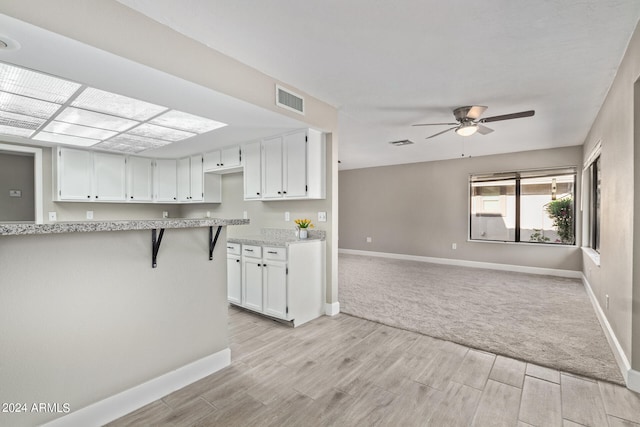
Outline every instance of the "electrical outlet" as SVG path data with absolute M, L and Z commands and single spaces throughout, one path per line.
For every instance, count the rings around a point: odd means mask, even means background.
M 169 218 L 169 212 L 167 211 L 163 211 L 162 214 L 162 218 Z
M 372 238 L 370 237 L 366 237 L 366 241 L 367 243 L 371 243 L 372 242 Z
M 248 219 L 248 213 L 247 211 L 243 211 L 243 219 Z
M 452 243 L 452 250 L 456 250 L 457 249 L 457 245 L 456 243 Z
M 91 220 L 94 218 L 94 212 L 92 211 L 86 211 L 86 219 Z
M 290 221 L 290 212 L 286 211 L 284 217 L 285 217 L 285 221 Z
M 318 212 L 318 221 L 321 222 L 326 222 L 327 220 L 327 213 L 325 212 Z
M 211 215 L 210 211 L 206 211 L 206 218 L 210 218 L 211 216 Z
M 48 212 L 48 220 L 51 221 L 57 221 L 57 214 L 54 210 L 53 212 Z

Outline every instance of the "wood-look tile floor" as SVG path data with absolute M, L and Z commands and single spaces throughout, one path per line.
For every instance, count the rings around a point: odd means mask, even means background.
M 346 315 L 321 318 L 295 329 L 242 310 L 230 308 L 229 319 L 232 365 L 113 422 L 111 426 L 428 426 L 598 426 L 640 426 L 640 395 L 622 387 L 564 373 Z

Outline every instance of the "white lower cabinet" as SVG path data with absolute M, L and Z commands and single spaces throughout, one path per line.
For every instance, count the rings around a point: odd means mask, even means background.
M 317 240 L 301 243 L 289 244 L 285 247 L 277 247 L 242 244 L 240 252 L 238 249 L 239 243 L 228 243 L 228 273 L 228 299 L 230 303 L 276 318 L 292 322 L 294 326 L 298 326 L 324 314 L 325 286 L 325 253 L 326 245 L 324 241 Z M 237 276 L 237 253 L 241 253 L 241 280 Z M 239 280 L 243 284 L 238 291 Z
M 227 278 L 228 298 L 229 302 L 240 304 L 242 303 L 242 268 L 240 252 L 240 244 L 228 243 L 227 246 Z

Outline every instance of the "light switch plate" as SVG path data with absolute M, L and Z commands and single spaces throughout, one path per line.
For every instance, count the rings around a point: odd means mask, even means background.
M 48 220 L 51 221 L 57 221 L 57 214 L 54 210 L 53 212 L 48 212 Z
M 327 213 L 325 212 L 318 212 L 318 221 L 321 222 L 326 222 L 327 220 Z
M 9 196 L 12 197 L 22 197 L 22 191 L 20 190 L 9 190 Z
M 167 211 L 163 211 L 162 214 L 162 218 L 169 218 L 169 212 Z
M 285 221 L 290 221 L 290 212 L 286 211 L 288 212 L 285 212 Z
M 91 220 L 94 218 L 94 212 L 92 211 L 86 211 L 86 219 Z
M 247 211 L 243 211 L 243 219 L 248 219 L 248 213 Z

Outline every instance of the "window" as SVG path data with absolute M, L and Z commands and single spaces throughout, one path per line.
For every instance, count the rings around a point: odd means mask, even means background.
M 556 169 L 477 175 L 470 175 L 470 240 L 562 244 L 575 244 L 574 203 L 574 196 L 576 173 L 576 168 Z
M 589 167 L 589 173 L 591 185 L 591 190 L 589 208 L 589 235 L 590 247 L 599 253 L 600 251 L 600 230 L 601 208 L 601 166 L 600 155 L 591 164 Z

